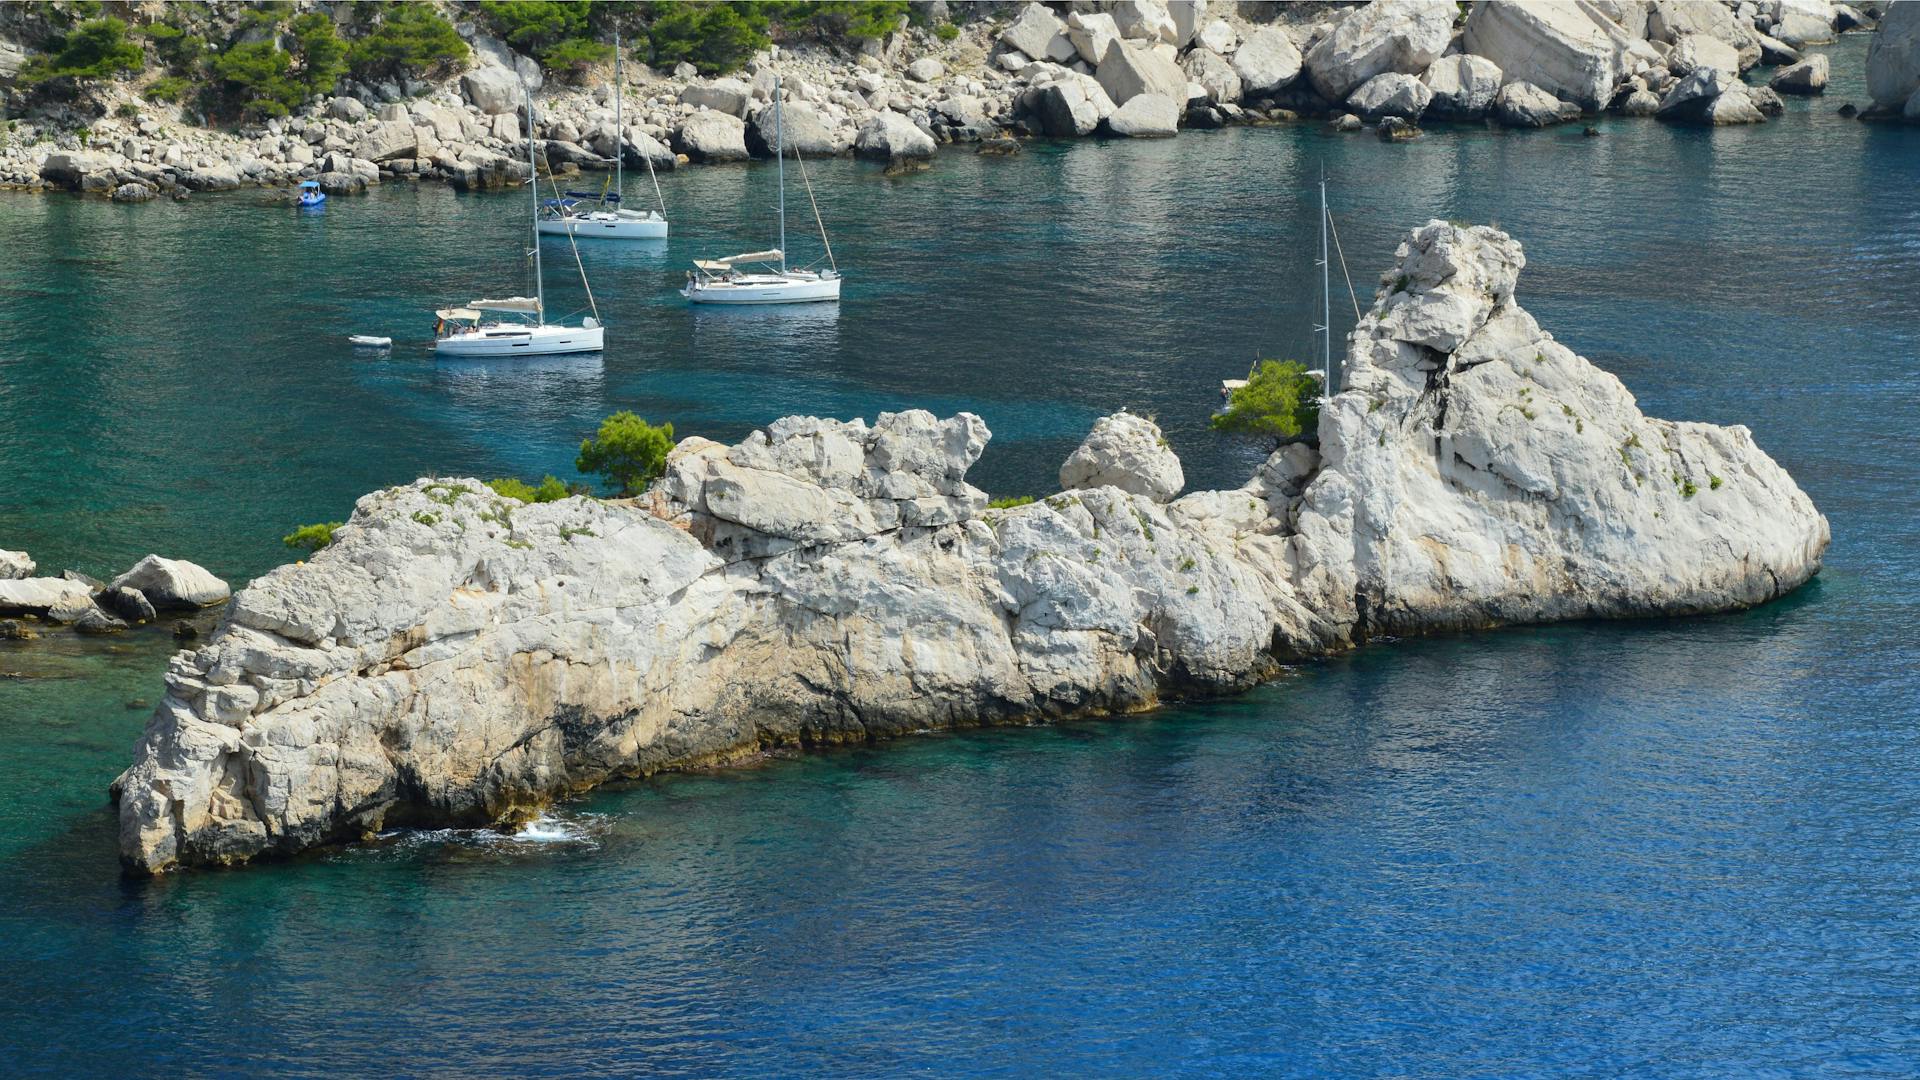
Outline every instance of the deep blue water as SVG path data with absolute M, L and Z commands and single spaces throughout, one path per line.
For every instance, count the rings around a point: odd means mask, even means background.
M 306 218 L 247 193 L 131 209 L 61 197 L 0 198 L 0 545 L 104 574 L 153 549 L 196 559 L 239 582 L 287 557 L 276 538 L 296 523 L 344 516 L 357 493 L 426 472 L 571 475 L 572 446 L 616 407 L 725 439 L 791 411 L 854 415 L 913 404 L 980 411 L 997 434 L 975 478 L 995 494 L 1039 493 L 1092 418 L 1123 405 L 1157 413 L 1196 485 L 1238 483 L 1253 454 L 1204 430 L 1216 383 L 1257 357 L 1310 351 L 1314 183 L 1324 162 L 1362 295 L 1405 230 L 1433 216 L 1497 221 L 1527 245 L 1521 299 L 1561 340 L 1619 374 L 1653 415 L 1748 425 L 1831 517 L 1835 547 L 1815 584 L 1758 612 L 1699 620 L 1537 628 L 1386 644 L 1307 667 L 1246 697 L 1111 721 L 921 738 L 617 787 L 565 805 L 532 836 L 415 835 L 281 864 L 135 883 L 118 877 L 105 785 L 127 761 L 170 646 L 161 635 L 1 646 L 0 761 L 0 1062 L 17 1074 L 794 1075 L 1910 1076 L 1920 1072 L 1920 524 L 1920 133 L 1841 121 L 1832 108 L 1858 89 L 1861 38 L 1837 48 L 1833 92 L 1762 128 L 1708 133 L 1603 119 L 1600 135 L 1447 131 L 1403 147 L 1301 127 L 1191 134 L 1163 143 L 1037 144 L 1013 161 L 945 154 L 932 172 L 896 179 L 847 161 L 814 172 L 848 289 L 838 313 L 691 313 L 668 293 L 689 257 L 764 243 L 769 169 L 704 169 L 665 180 L 679 235 L 664 252 L 585 251 L 614 345 L 604 357 L 519 368 L 432 362 L 423 347 L 433 305 L 517 286 L 518 198 L 391 187 Z M 354 358 L 340 338 L 372 330 L 403 340 L 389 360 Z M 580 298 L 548 246 L 553 294 Z

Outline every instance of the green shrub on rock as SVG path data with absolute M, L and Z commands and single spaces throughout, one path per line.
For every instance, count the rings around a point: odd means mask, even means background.
M 1298 361 L 1262 360 L 1250 375 L 1247 384 L 1233 391 L 1226 409 L 1212 418 L 1211 425 L 1217 431 L 1268 438 L 1278 443 L 1317 427 L 1319 382 Z
M 537 487 L 516 478 L 501 478 L 487 481 L 487 486 L 497 494 L 531 504 L 553 502 L 574 494 L 567 484 L 553 476 L 547 475 Z
M 330 522 L 302 526 L 282 538 L 284 545 L 292 549 L 315 552 L 329 545 L 333 539 L 334 532 L 343 526 L 343 522 Z
M 226 97 L 246 116 L 256 119 L 283 116 L 312 98 L 330 92 L 346 68 L 347 46 L 339 38 L 330 19 L 321 13 L 298 15 L 289 27 L 292 49 L 283 51 L 274 40 L 242 43 L 213 58 L 210 70 Z
M 670 68 L 681 62 L 692 63 L 702 74 L 711 75 L 736 70 L 769 42 L 767 17 L 761 5 L 690 1 L 681 3 L 649 3 L 642 5 L 649 18 L 646 58 L 656 66 Z
M 581 472 L 599 474 L 623 495 L 636 495 L 650 482 L 664 471 L 665 459 L 674 444 L 674 431 L 671 422 L 657 426 L 650 424 L 630 411 L 623 410 L 603 420 L 595 437 L 582 442 L 576 466 Z
M 127 24 L 119 18 L 107 17 L 82 23 L 59 43 L 50 57 L 36 57 L 22 68 L 18 78 L 25 85 L 36 85 L 57 79 L 96 79 L 140 71 L 144 66 L 144 54 L 140 46 L 127 38 Z

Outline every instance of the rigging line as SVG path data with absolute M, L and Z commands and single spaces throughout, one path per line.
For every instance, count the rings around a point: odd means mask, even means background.
M 593 296 L 589 280 L 584 270 L 577 245 L 576 230 L 568 227 L 564 232 L 569 241 L 590 307 L 597 322 L 599 318 L 596 301 Z M 549 164 L 549 179 L 553 186 L 557 198 L 560 194 L 558 179 L 552 172 L 551 164 Z M 539 235 L 536 230 L 536 244 Z
M 1329 209 L 1327 216 L 1335 247 L 1342 265 L 1343 272 L 1349 291 L 1354 311 L 1356 322 L 1362 317 L 1357 302 L 1357 294 L 1354 289 L 1344 256 L 1343 250 L 1341 250 L 1337 229 L 1333 216 Z
M 821 217 L 799 149 L 797 145 L 793 148 L 795 160 L 800 169 L 803 181 L 821 236 L 827 259 L 832 270 L 837 273 L 837 264 L 834 259 L 823 221 Z

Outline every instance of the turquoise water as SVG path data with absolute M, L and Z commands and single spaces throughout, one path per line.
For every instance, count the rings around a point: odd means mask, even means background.
M 1834 93 L 1760 129 L 1701 132 L 1603 119 L 1600 135 L 1447 131 L 1402 147 L 1296 127 L 1186 135 L 1174 142 L 1035 145 L 1012 161 L 945 154 L 934 171 L 896 179 L 847 161 L 814 172 L 848 290 L 838 312 L 690 312 L 671 294 L 689 257 L 762 246 L 773 193 L 767 168 L 696 169 L 664 181 L 678 236 L 663 251 L 585 249 L 613 346 L 604 357 L 515 366 L 433 362 L 425 347 L 433 305 L 519 288 L 520 200 L 393 186 L 304 217 L 250 192 L 133 209 L 59 197 L 0 198 L 0 545 L 100 574 L 156 549 L 242 581 L 287 557 L 276 539 L 296 523 L 346 516 L 357 494 L 425 472 L 569 475 L 574 445 L 617 407 L 727 440 L 788 411 L 854 415 L 910 405 L 979 411 L 996 433 L 975 479 L 995 494 L 1039 493 L 1093 418 L 1122 405 L 1158 414 L 1195 485 L 1239 483 L 1254 457 L 1204 430 L 1216 383 L 1257 356 L 1309 353 L 1315 178 L 1332 175 L 1345 249 L 1363 295 L 1404 230 L 1432 216 L 1498 221 L 1528 247 L 1521 299 L 1558 338 L 1619 374 L 1652 415 L 1747 424 L 1833 520 L 1829 569 L 1789 601 L 1723 619 L 1525 629 L 1386 645 L 1310 666 L 1247 697 L 1108 722 L 915 739 L 613 788 L 563 806 L 530 837 L 420 833 L 277 865 L 135 883 L 118 877 L 105 786 L 128 759 L 171 645 L 162 634 L 0 646 L 0 1054 L 14 1074 L 507 1074 L 1912 1075 L 1920 1071 L 1920 734 L 1920 528 L 1913 513 L 1920 482 L 1920 132 L 1857 125 L 1831 113 L 1857 87 L 1861 38 L 1836 50 Z M 547 245 L 555 306 L 585 304 L 562 243 Z M 389 359 L 354 357 L 343 336 L 386 332 L 402 342 Z

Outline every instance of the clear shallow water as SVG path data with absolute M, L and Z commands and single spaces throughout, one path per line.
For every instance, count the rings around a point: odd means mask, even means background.
M 1860 38 L 1837 49 L 1833 95 L 1758 131 L 1683 132 L 1640 121 L 1600 122 L 1603 134 L 1446 132 L 1407 147 L 1295 128 L 1226 132 L 1152 144 L 1037 145 L 1012 162 L 947 154 L 933 172 L 890 181 L 868 166 L 830 162 L 815 175 L 849 286 L 838 316 L 738 318 L 686 310 L 668 293 L 689 257 L 765 241 L 738 221 L 772 200 L 768 169 L 699 169 L 666 181 L 680 235 L 663 254 L 586 250 L 617 345 L 601 360 L 512 368 L 434 363 L 419 345 L 368 361 L 339 346 L 350 331 L 425 338 L 433 304 L 514 286 L 519 200 L 394 187 L 306 219 L 247 194 L 136 209 L 57 198 L 0 198 L 1 545 L 100 573 L 159 549 L 243 580 L 285 558 L 276 538 L 294 523 L 346 515 L 356 494 L 424 472 L 566 474 L 576 442 L 606 411 L 625 407 L 724 439 L 792 410 L 850 415 L 913 404 L 980 411 L 997 435 L 975 476 L 994 493 L 1038 492 L 1093 417 L 1120 405 L 1157 412 L 1197 485 L 1239 482 L 1252 456 L 1204 432 L 1215 384 L 1254 357 L 1309 350 L 1313 182 L 1323 158 L 1334 178 L 1348 256 L 1363 291 L 1405 229 L 1431 216 L 1498 220 L 1528 246 L 1522 300 L 1560 339 L 1619 374 L 1654 415 L 1748 424 L 1832 518 L 1836 546 L 1815 585 L 1758 613 L 1683 622 L 1559 627 L 1400 643 L 1311 666 L 1248 697 L 1109 722 L 919 739 L 622 787 L 562 807 L 530 837 L 416 833 L 288 864 L 138 883 L 118 879 L 104 786 L 128 759 L 170 644 L 155 636 L 1 649 L 0 706 L 0 1051 L 10 1072 L 799 1074 L 1911 1075 L 1920 1070 L 1920 782 L 1915 410 L 1920 398 L 1920 134 L 1841 122 L 1830 109 L 1857 90 Z

